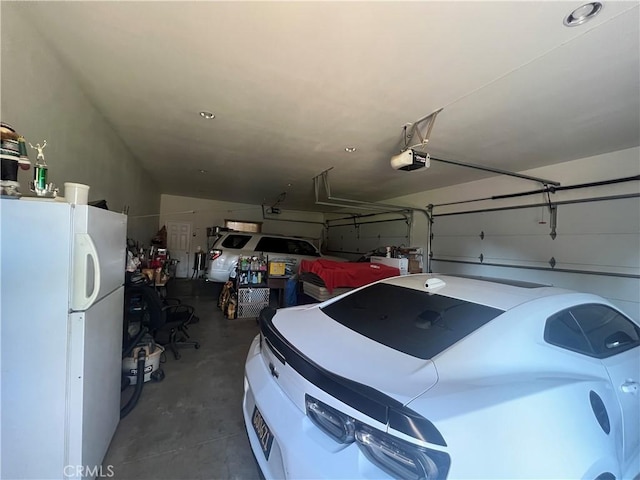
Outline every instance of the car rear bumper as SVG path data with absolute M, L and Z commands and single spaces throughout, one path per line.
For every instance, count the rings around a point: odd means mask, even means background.
M 228 281 L 230 276 L 229 270 L 216 269 L 210 268 L 207 272 L 207 279 L 210 281 L 223 283 Z
M 243 413 L 245 426 L 251 447 L 260 469 L 266 478 L 348 478 L 352 479 L 365 478 L 389 478 L 386 474 L 368 461 L 355 443 L 340 445 L 317 428 L 299 408 L 287 397 L 274 380 L 268 368 L 259 354 L 259 347 L 257 337 L 251 345 L 246 365 L 244 386 Z M 268 460 L 263 450 L 253 425 L 253 420 L 256 406 L 273 437 Z

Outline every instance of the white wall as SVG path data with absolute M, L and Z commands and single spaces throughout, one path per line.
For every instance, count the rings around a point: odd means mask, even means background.
M 228 202 L 162 194 L 158 227 L 160 229 L 167 221 L 182 222 L 192 223 L 192 237 L 191 251 L 194 251 L 200 245 L 204 250 L 207 246 L 206 227 L 224 226 L 224 219 L 262 222 L 262 233 L 276 233 L 285 235 L 306 237 L 313 240 L 318 247 L 323 234 L 323 217 L 322 213 L 291 211 L 283 209 L 281 215 L 273 216 L 278 220 L 263 220 L 261 205 L 256 205 Z
M 63 194 L 63 182 L 75 182 L 90 185 L 89 201 L 106 200 L 110 210 L 121 212 L 126 204 L 130 207 L 130 216 L 158 212 L 160 200 L 159 189 L 111 126 L 85 95 L 71 73 L 18 10 L 18 2 L 2 2 L 1 21 L 1 120 L 10 124 L 32 144 L 48 142 L 44 152 L 49 169 L 49 181 L 55 183 Z M 129 219 L 127 232 L 130 237 L 147 244 L 157 229 L 157 218 Z M 19 172 L 22 194 L 27 193 L 33 170 Z M 30 160 L 34 163 L 36 155 L 34 150 L 29 149 Z

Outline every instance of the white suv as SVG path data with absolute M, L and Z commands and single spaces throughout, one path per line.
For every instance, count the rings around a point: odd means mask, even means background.
M 230 231 L 223 232 L 215 242 L 209 252 L 209 264 L 207 270 L 207 280 L 215 282 L 226 282 L 234 273 L 240 256 L 250 256 L 260 254 L 267 255 L 270 261 L 278 259 L 286 263 L 289 275 L 295 273 L 301 259 L 315 260 L 322 257 L 338 260 L 345 260 L 334 257 L 323 257 L 315 246 L 308 241 L 300 238 L 283 236 L 274 234 L 253 233 Z

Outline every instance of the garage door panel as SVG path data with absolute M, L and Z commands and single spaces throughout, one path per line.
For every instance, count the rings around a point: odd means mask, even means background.
M 483 217 L 477 213 L 473 215 L 460 215 L 435 217 L 433 223 L 434 230 L 446 235 L 479 235 L 485 225 L 485 221 Z
M 333 227 L 330 235 L 328 236 L 326 245 L 327 249 L 331 251 L 338 252 L 344 250 L 344 241 L 345 235 L 349 234 L 350 228 L 348 227 Z M 352 235 L 347 236 L 351 237 Z
M 389 246 L 411 246 L 409 235 L 410 230 L 405 218 L 392 218 L 388 216 L 372 217 L 369 221 L 355 224 L 339 225 L 329 225 L 327 236 L 327 248 L 329 252 L 349 258 L 354 259 L 365 253 Z M 380 217 L 380 221 L 374 220 Z
M 560 230 L 574 234 L 603 234 L 622 233 L 639 235 L 640 229 L 640 203 L 638 198 L 627 198 L 604 202 L 590 202 L 587 209 L 585 204 L 569 204 L 560 206 L 558 216 L 558 226 Z
M 393 222 L 362 224 L 359 227 L 361 241 L 365 241 L 370 250 L 388 246 L 409 246 L 408 229 L 405 222 L 400 221 Z
M 530 262 L 541 262 L 546 263 L 552 256 L 552 248 L 550 237 L 542 235 L 512 235 L 504 236 L 486 236 L 482 243 L 482 252 L 486 261 L 491 260 L 505 262 L 514 262 L 521 261 Z
M 477 259 L 482 251 L 482 244 L 479 238 L 471 238 L 464 236 L 444 236 L 438 239 L 443 244 L 439 250 L 439 255 L 455 258 L 472 258 Z
M 515 231 L 519 235 L 527 236 L 536 235 L 544 236 L 549 234 L 550 230 L 549 221 L 549 215 L 547 209 L 539 207 L 530 209 L 517 209 L 500 211 L 501 216 L 496 216 L 496 212 L 484 212 L 481 214 L 484 220 L 482 228 L 486 236 L 494 236 L 513 235 Z M 542 221 L 547 223 L 540 223 Z
M 432 271 L 437 273 L 479 276 L 494 278 L 506 278 L 560 287 L 599 295 L 610 301 L 633 319 L 640 321 L 640 289 L 638 289 L 638 279 L 633 278 L 585 274 L 556 271 L 507 267 L 439 261 L 433 260 L 432 265 Z
M 640 274 L 640 251 L 637 245 L 637 235 L 619 234 L 574 235 L 558 234 L 555 240 L 548 236 L 521 236 L 517 235 L 503 236 L 487 236 L 481 244 L 479 252 L 483 254 L 484 262 L 505 263 L 521 265 L 531 262 L 549 265 L 549 261 L 554 258 L 557 268 L 576 268 L 584 270 L 605 271 L 613 271 L 617 273 Z M 465 248 L 463 237 L 458 237 L 456 242 L 452 242 L 450 238 L 446 238 L 447 244 L 442 251 L 453 257 L 455 252 Z
M 524 235 L 548 235 L 550 231 L 550 217 L 548 207 L 536 207 L 439 216 L 434 217 L 434 230 L 441 234 L 464 235 L 479 235 L 481 231 L 488 236 L 511 235 L 514 231 Z M 576 234 L 628 234 L 637 235 L 640 230 L 640 203 L 636 197 L 612 201 L 566 204 L 558 206 L 557 221 L 557 232 Z
M 431 270 L 436 271 L 506 278 L 550 284 L 566 288 L 595 293 L 608 298 L 635 318 L 639 318 L 640 272 L 640 205 L 638 197 L 621 199 L 595 200 L 557 205 L 556 238 L 552 240 L 548 208 L 539 206 L 435 216 L 432 231 L 433 236 L 431 247 L 432 257 Z M 479 233 L 484 232 L 484 239 L 479 241 Z M 478 258 L 482 253 L 482 261 Z
M 556 261 L 568 266 L 564 268 L 575 268 L 608 272 L 635 274 L 640 274 L 640 256 L 637 235 L 609 234 L 590 235 L 558 235 L 551 251 Z
M 514 231 L 522 235 L 545 235 L 549 233 L 549 215 L 546 208 L 537 207 L 530 209 L 523 209 L 503 210 L 499 211 L 500 215 L 496 216 L 497 212 L 493 211 L 441 216 L 434 219 L 434 230 L 442 234 L 479 236 L 483 232 L 485 236 L 491 236 L 512 235 Z M 541 224 L 543 217 L 546 223 Z

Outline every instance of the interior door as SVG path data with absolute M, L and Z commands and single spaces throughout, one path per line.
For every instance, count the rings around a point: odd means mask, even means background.
M 167 222 L 167 246 L 171 258 L 179 261 L 176 267 L 176 277 L 181 278 L 185 278 L 189 276 L 190 272 L 190 263 L 189 261 L 192 224 L 187 222 Z

